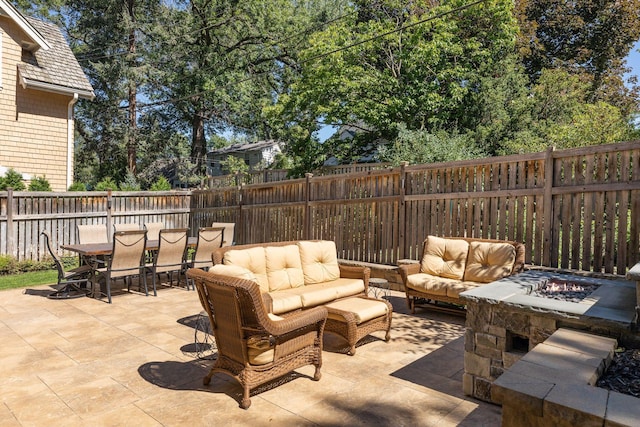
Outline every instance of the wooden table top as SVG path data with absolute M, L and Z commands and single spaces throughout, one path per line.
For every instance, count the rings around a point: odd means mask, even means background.
M 113 250 L 113 242 L 108 242 L 106 243 L 73 244 L 65 245 L 61 245 L 60 248 L 66 250 L 78 253 L 79 254 L 85 256 L 110 255 Z M 157 250 L 159 247 L 159 240 L 148 240 L 146 244 L 146 250 Z M 190 247 L 195 247 L 197 243 L 197 237 L 189 237 L 187 245 Z

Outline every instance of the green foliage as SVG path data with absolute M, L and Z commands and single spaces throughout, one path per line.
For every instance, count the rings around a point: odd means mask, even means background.
M 118 186 L 116 182 L 112 178 L 108 176 L 109 177 L 106 177 L 101 181 L 97 183 L 94 189 L 96 191 L 105 191 L 109 189 L 114 190 L 114 191 L 118 190 Z
M 77 192 L 87 191 L 87 189 L 86 185 L 82 182 L 75 181 L 68 189 L 68 191 L 79 191 Z
M 24 191 L 26 188 L 25 184 L 24 184 L 22 175 L 16 171 L 12 167 L 6 172 L 4 177 L 0 179 L 0 191 L 5 191 L 9 188 L 13 188 L 14 191 Z
M 240 174 L 249 172 L 249 167 L 244 160 L 239 158 L 232 155 L 229 155 L 228 157 L 220 162 L 223 170 L 228 174 Z
M 393 143 L 379 148 L 379 155 L 381 160 L 397 166 L 404 162 L 412 164 L 421 164 L 452 161 L 481 157 L 485 155 L 478 150 L 469 136 L 446 132 L 441 130 L 433 133 L 425 131 L 413 131 L 401 126 L 398 136 Z
M 167 179 L 163 176 L 160 176 L 152 185 L 150 188 L 151 191 L 167 191 L 171 190 L 171 185 Z
M 119 188 L 122 191 L 140 191 L 140 185 L 137 180 L 134 174 L 130 172 L 127 172 L 126 176 L 124 181 L 120 183 Z
M 29 185 L 28 190 L 31 191 L 44 191 L 42 192 L 52 191 L 51 188 L 50 184 L 44 175 L 41 177 L 36 177 L 32 179 Z
M 19 272 L 18 264 L 17 260 L 13 257 L 8 255 L 0 255 L 0 274 L 15 274 Z

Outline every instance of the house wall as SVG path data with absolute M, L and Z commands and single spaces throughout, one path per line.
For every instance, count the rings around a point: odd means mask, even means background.
M 0 91 L 0 165 L 7 167 L 32 176 L 46 176 L 54 191 L 63 191 L 67 189 L 67 170 L 68 166 L 67 151 L 67 109 L 72 97 L 42 91 L 26 90 L 19 85 L 17 66 L 22 57 L 22 49 L 19 43 L 21 39 L 21 31 L 17 25 L 7 18 L 0 18 L 0 28 L 2 32 L 2 87 Z

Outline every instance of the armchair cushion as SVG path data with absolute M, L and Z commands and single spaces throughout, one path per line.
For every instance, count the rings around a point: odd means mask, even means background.
M 299 250 L 297 245 L 288 245 L 286 246 L 269 246 L 265 247 L 266 263 L 266 268 L 269 285 L 269 291 L 276 291 L 304 286 L 304 276 L 301 263 Z
M 428 236 L 425 245 L 424 254 L 421 263 L 421 273 L 425 273 L 435 276 L 460 280 L 464 277 L 466 263 L 469 247 L 469 243 L 464 240 L 446 239 L 434 236 Z
M 255 276 L 260 289 L 265 292 L 269 290 L 269 285 L 266 268 L 266 261 L 265 252 L 263 247 L 258 246 L 249 249 L 241 250 L 230 250 L 225 253 L 223 261 L 225 265 L 232 265 L 239 266 L 251 271 Z
M 483 283 L 489 283 L 510 275 L 515 261 L 516 255 L 515 247 L 511 244 L 507 243 L 479 242 L 471 242 L 469 248 L 469 255 L 464 276 L 464 281 L 471 281 Z
M 335 280 L 340 277 L 340 268 L 338 264 L 336 247 L 334 241 L 301 241 L 297 243 L 300 253 L 305 285 L 325 282 Z
M 252 336 L 247 339 L 247 347 L 249 363 L 253 365 L 263 365 L 274 361 L 275 351 L 269 336 Z

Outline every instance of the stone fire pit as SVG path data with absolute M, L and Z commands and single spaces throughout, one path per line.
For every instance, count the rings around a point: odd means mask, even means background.
M 640 339 L 634 331 L 636 323 L 636 284 L 626 280 L 610 280 L 532 270 L 464 292 L 460 296 L 467 308 L 463 386 L 465 394 L 487 401 L 491 401 L 491 385 L 497 378 L 534 347 L 543 342 L 560 328 L 567 328 L 616 339 L 620 345 L 631 347 L 640 345 Z M 582 299 L 574 300 L 553 299 L 541 295 L 538 291 L 543 285 L 553 281 L 587 286 L 591 290 Z

